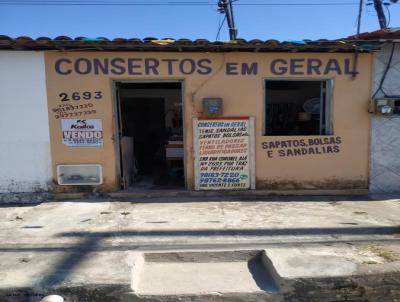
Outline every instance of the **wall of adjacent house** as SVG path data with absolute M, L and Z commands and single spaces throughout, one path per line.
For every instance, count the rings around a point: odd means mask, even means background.
M 45 77 L 44 52 L 8 51 L 0 51 L 0 127 L 1 131 L 0 150 L 0 193 L 35 192 L 49 190 L 52 178 L 50 144 Z
M 400 192 L 400 116 L 386 117 L 372 116 L 372 123 L 371 153 L 370 168 L 370 191 L 374 193 L 391 193 Z M 392 61 L 391 66 L 387 74 L 382 87 L 387 95 L 400 95 L 400 43 L 396 44 Z M 393 44 L 387 44 L 375 56 L 375 68 L 373 84 L 373 94 L 377 90 L 383 74 L 388 63 Z M 383 96 L 382 90 L 375 97 Z

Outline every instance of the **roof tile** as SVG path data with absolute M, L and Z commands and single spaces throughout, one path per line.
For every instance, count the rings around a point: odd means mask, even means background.
M 233 51 L 240 51 L 249 52 L 253 51 L 262 52 L 282 51 L 317 52 L 353 52 L 356 48 L 360 51 L 371 51 L 379 47 L 380 43 L 375 43 L 369 40 L 369 45 L 371 42 L 374 47 L 362 48 L 362 44 L 350 39 L 346 39 L 341 41 L 322 39 L 314 41 L 310 40 L 304 40 L 280 41 L 273 39 L 266 40 L 254 39 L 248 41 L 244 39 L 238 39 L 235 41 L 210 41 L 206 39 L 200 39 L 192 40 L 184 38 L 178 39 L 169 38 L 159 39 L 152 37 L 147 37 L 143 39 L 135 38 L 119 38 L 109 39 L 104 37 L 90 38 L 80 36 L 75 38 L 64 36 L 59 36 L 53 39 L 46 37 L 40 37 L 34 40 L 30 37 L 24 36 L 13 38 L 4 35 L 0 35 L 0 50 L 10 49 L 27 50 L 46 50 L 59 49 L 67 51 L 70 50 L 85 50 L 89 48 L 97 50 L 130 50 L 135 51 L 140 50 L 147 51 L 222 51 L 226 52 Z

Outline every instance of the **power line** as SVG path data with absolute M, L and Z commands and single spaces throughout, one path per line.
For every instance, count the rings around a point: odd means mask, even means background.
M 143 1 L 94 1 L 60 0 L 62 1 L 46 0 L 31 1 L 25 0 L 17 0 L 13 1 L 7 0 L 0 0 L 0 5 L 9 6 L 83 6 L 208 6 L 216 3 L 215 2 L 207 1 L 198 1 L 194 2 L 188 1 L 171 1 L 163 2 L 159 1 L 155 2 Z M 311 2 L 291 3 L 286 3 L 272 2 L 270 3 L 256 2 L 250 3 L 236 3 L 237 6 L 354 6 L 359 4 L 356 2 L 329 2 L 315 3 Z
M 386 17 L 383 10 L 383 4 L 381 0 L 373 0 L 373 4 L 378 16 L 378 19 L 380 26 L 381 29 L 386 29 L 387 27 L 387 22 Z
M 222 14 L 224 14 L 228 24 L 230 40 L 235 41 L 237 37 L 237 29 L 236 29 L 234 20 L 233 11 L 232 1 L 230 0 L 219 0 L 218 3 L 218 7 L 219 7 L 218 11 Z
M 379 85 L 377 89 L 373 95 L 372 98 L 375 98 L 380 90 L 381 91 L 382 91 L 385 97 L 386 96 L 387 96 L 386 92 L 384 91 L 383 86 L 385 80 L 388 72 L 391 67 L 392 60 L 393 58 L 394 52 L 396 45 L 396 43 L 392 43 L 392 46 L 390 55 L 384 71 L 379 83 Z
M 387 11 L 388 18 L 387 23 L 387 27 L 389 27 L 391 22 L 391 15 L 389 7 L 386 5 L 385 7 Z
M 398 4 L 399 0 L 367 0 L 369 1 L 367 5 L 369 6 L 373 6 L 375 11 L 376 11 L 376 16 L 378 17 L 378 21 L 381 29 L 387 29 L 387 28 L 390 24 L 391 15 L 390 13 L 389 6 Z M 388 17 L 388 20 L 384 12 L 384 8 L 386 8 Z
M 216 36 L 216 41 L 220 40 L 219 39 L 220 33 L 224 23 L 226 19 L 226 17 L 225 15 L 222 21 L 219 26 Z
M 122 0 L 118 1 L 106 0 L 0 0 L 0 2 L 162 2 L 166 3 L 177 2 L 202 3 L 214 3 L 218 1 L 212 0 L 151 0 L 147 1 L 141 0 Z M 299 3 L 298 0 L 286 0 L 282 1 L 272 0 L 256 0 L 248 2 L 257 3 L 269 3 L 267 2 L 276 3 L 285 3 L 294 4 Z M 353 0 L 333 0 L 327 2 L 333 3 L 341 3 L 356 2 Z M 327 1 L 320 0 L 309 0 L 305 1 L 299 1 L 302 3 L 323 3 Z M 246 3 L 247 1 L 232 0 L 232 2 Z M 396 2 L 386 2 L 389 0 L 381 0 L 387 3 L 395 4 Z M 368 0 L 371 1 L 373 0 Z

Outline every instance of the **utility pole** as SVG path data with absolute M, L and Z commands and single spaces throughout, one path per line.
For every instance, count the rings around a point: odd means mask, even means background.
M 237 38 L 237 29 L 235 28 L 235 24 L 233 15 L 233 11 L 232 0 L 219 0 L 218 4 L 219 10 L 220 13 L 224 13 L 225 14 L 229 29 L 230 40 L 235 41 Z
M 357 39 L 359 38 L 361 25 L 362 11 L 364 1 L 362 0 L 360 0 L 359 3 L 359 9 L 357 21 L 357 33 L 356 35 Z M 359 52 L 357 48 L 356 48 L 354 52 L 354 57 L 352 75 L 352 79 L 354 80 L 358 74 L 357 68 L 358 64 L 358 56 Z
M 363 4 L 363 0 L 360 0 L 359 5 L 359 9 L 357 21 L 357 39 L 360 33 L 361 24 L 362 12 Z
M 380 27 L 382 29 L 386 29 L 387 27 L 387 23 L 385 13 L 384 15 L 382 0 L 373 0 L 374 7 L 377 13 L 378 18 Z

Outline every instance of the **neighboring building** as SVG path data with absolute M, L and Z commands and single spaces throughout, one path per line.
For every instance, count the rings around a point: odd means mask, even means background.
M 47 104 L 44 52 L 22 51 L 0 51 L 0 127 L 1 131 L 0 152 L 0 193 L 19 192 L 37 192 L 50 190 L 52 177 L 50 143 Z
M 374 73 L 372 89 L 372 97 L 376 99 L 383 98 L 388 98 L 393 99 L 395 108 L 393 115 L 384 116 L 372 114 L 370 173 L 370 191 L 374 193 L 400 193 L 400 86 L 400 28 L 395 28 L 387 30 L 380 30 L 362 34 L 357 38 L 370 42 L 378 42 L 383 44 L 381 50 L 375 53 L 374 60 Z
M 130 39 L 71 39 L 67 37 L 31 39 L 23 37 L 15 39 L 0 36 L 2 129 L 7 131 L 2 142 L 0 165 L 7 168 L 0 172 L 0 187 L 2 192 L 45 190 L 51 186 L 55 192 L 76 191 L 102 191 L 166 189 L 191 189 L 338 190 L 367 190 L 369 180 L 370 116 L 367 110 L 370 99 L 373 58 L 371 44 L 327 40 L 286 43 L 256 40 L 233 43 L 182 40 Z M 357 75 L 353 74 L 355 50 L 358 54 Z

